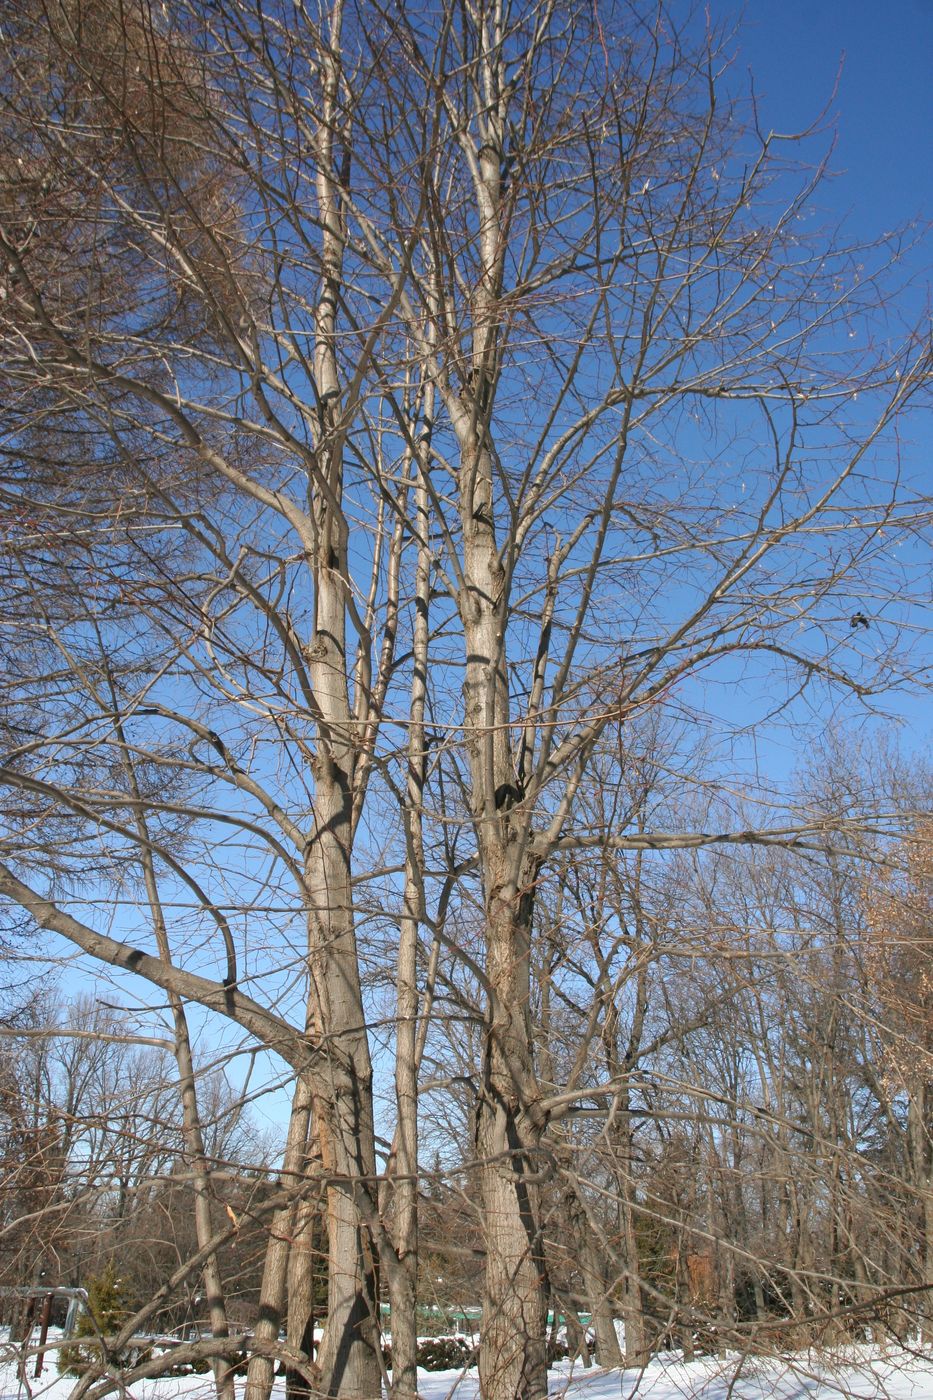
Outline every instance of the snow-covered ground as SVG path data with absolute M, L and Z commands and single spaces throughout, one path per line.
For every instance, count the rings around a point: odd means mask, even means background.
M 562 1362 L 550 1372 L 550 1395 L 556 1397 L 566 1396 L 568 1400 L 681 1400 L 826 1400 L 849 1396 L 856 1400 L 933 1400 L 933 1354 L 922 1361 L 906 1354 L 882 1356 L 867 1350 L 849 1356 L 848 1366 L 832 1366 L 803 1356 L 784 1363 L 735 1356 L 726 1360 L 706 1358 L 685 1363 L 674 1353 L 654 1359 L 644 1371 L 588 1370 Z M 478 1389 L 475 1372 L 425 1374 L 418 1385 L 423 1400 L 476 1400 Z
M 860 1400 L 933 1400 L 933 1352 L 923 1359 L 911 1354 L 857 1347 L 831 1364 L 824 1358 L 800 1356 L 782 1361 L 754 1358 L 700 1359 L 685 1364 L 674 1352 L 655 1359 L 643 1372 L 589 1369 L 562 1363 L 550 1372 L 550 1395 L 568 1400 L 694 1400 L 838 1400 L 839 1396 Z M 28 1394 L 18 1386 L 16 1365 L 9 1349 L 0 1342 L 0 1400 L 66 1400 L 74 1382 L 59 1377 L 52 1360 L 39 1381 L 33 1380 L 34 1361 L 28 1365 Z M 212 1387 L 203 1375 L 138 1383 L 128 1392 L 132 1400 L 211 1400 Z M 448 1371 L 422 1374 L 418 1387 L 422 1400 L 478 1400 L 476 1372 Z M 272 1400 L 284 1400 L 284 1382 L 278 1382 Z

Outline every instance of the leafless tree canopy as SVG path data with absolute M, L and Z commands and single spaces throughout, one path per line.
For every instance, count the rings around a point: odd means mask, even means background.
M 853 722 L 924 679 L 921 612 L 929 506 L 899 447 L 931 368 L 900 273 L 908 234 L 857 247 L 818 222 L 820 133 L 768 134 L 728 66 L 735 39 L 690 14 L 621 3 L 262 4 L 23 0 L 2 6 L 0 254 L 4 810 L 0 876 L 12 937 L 48 930 L 47 954 L 79 953 L 152 1010 L 126 1028 L 84 1006 L 66 1038 L 3 1040 L 0 1093 L 6 1161 L 19 1163 L 2 1213 L 17 1282 L 28 1282 L 46 1243 L 125 1179 L 98 1154 L 134 1150 L 118 1220 L 185 1200 L 190 1227 L 122 1337 L 201 1288 L 216 1387 L 233 1400 L 233 1362 L 249 1351 L 248 1400 L 267 1400 L 279 1358 L 296 1392 L 370 1400 L 384 1383 L 379 1304 L 391 1305 L 391 1395 L 414 1398 L 419 1302 L 483 1303 L 479 1382 L 488 1400 L 539 1400 L 547 1391 L 548 1313 L 591 1314 L 599 1360 L 639 1364 L 665 1343 L 774 1347 L 860 1328 L 931 1334 L 933 1135 L 929 1045 L 929 781 L 892 752 L 855 752 Z M 205 1063 L 225 1052 L 272 1066 L 292 1099 L 274 1181 Z M 95 1127 L 98 1059 L 121 1034 L 149 1035 L 153 1082 L 126 1111 L 171 1126 L 171 1167 L 147 1157 L 148 1133 Z M 248 1338 L 236 1314 L 230 1248 L 259 1251 Z M 762 778 L 778 734 L 811 762 L 796 778 Z M 101 1398 L 113 1382 L 92 1366 L 75 1392 Z M 95 1085 L 66 1107 L 71 1062 Z M 43 1063 L 41 1093 L 14 1087 Z

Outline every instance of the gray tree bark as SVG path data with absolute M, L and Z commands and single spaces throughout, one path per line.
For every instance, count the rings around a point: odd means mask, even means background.
M 261 1343 L 276 1344 L 286 1313 L 289 1258 L 295 1223 L 297 1200 L 289 1200 L 273 1215 L 265 1258 L 259 1298 L 259 1316 L 253 1333 Z M 295 1086 L 280 1176 L 281 1185 L 286 1189 L 299 1187 L 305 1170 L 312 1098 L 310 1086 L 305 1076 L 298 1076 Z M 268 1400 L 274 1380 L 274 1359 L 266 1350 L 254 1352 L 250 1359 L 244 1400 Z

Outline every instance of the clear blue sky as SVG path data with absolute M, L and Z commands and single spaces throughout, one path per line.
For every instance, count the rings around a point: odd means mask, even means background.
M 870 239 L 913 220 L 928 221 L 920 243 L 904 261 L 915 282 L 904 308 L 909 319 L 929 318 L 933 244 L 929 225 L 933 218 L 933 0 L 747 0 L 741 13 L 721 0 L 708 0 L 714 21 L 740 13 L 733 78 L 746 84 L 753 74 L 762 128 L 786 132 L 807 126 L 829 102 L 826 140 L 836 137 L 830 163 L 834 176 L 817 198 L 829 218 L 844 219 L 848 234 Z M 888 697 L 885 710 L 903 716 L 907 746 L 924 750 L 931 742 L 928 704 L 916 697 Z M 929 419 L 911 424 L 908 467 L 911 474 L 933 492 L 933 428 Z
M 850 213 L 859 232 L 882 231 L 923 211 L 930 218 L 933 202 L 933 0 L 748 0 L 738 40 L 737 76 L 753 71 L 765 127 L 785 131 L 812 121 L 830 96 L 842 62 L 839 87 L 831 107 L 839 137 L 832 164 L 839 174 L 827 196 L 838 213 Z M 732 11 L 710 0 L 714 19 Z

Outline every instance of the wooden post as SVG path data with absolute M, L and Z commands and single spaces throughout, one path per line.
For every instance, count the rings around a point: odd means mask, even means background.
M 43 1300 L 39 1324 L 40 1329 L 37 1355 L 34 1376 L 37 1380 L 41 1376 L 44 1363 L 44 1349 L 46 1345 L 52 1305 L 52 1292 L 47 1292 Z

